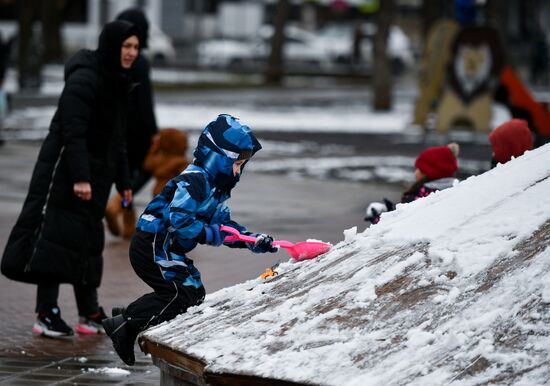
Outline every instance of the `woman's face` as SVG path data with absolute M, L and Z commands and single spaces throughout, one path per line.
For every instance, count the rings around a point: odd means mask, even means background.
M 123 69 L 130 69 L 137 57 L 139 53 L 139 42 L 138 38 L 134 35 L 132 35 L 125 40 L 122 44 L 121 53 L 121 65 Z

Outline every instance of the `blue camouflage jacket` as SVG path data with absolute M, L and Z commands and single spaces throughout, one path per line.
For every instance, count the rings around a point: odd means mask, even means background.
M 261 146 L 248 127 L 230 115 L 222 114 L 207 126 L 201 135 L 194 153 L 195 161 L 178 176 L 170 180 L 163 189 L 148 205 L 138 221 L 137 228 L 142 231 L 155 234 L 155 262 L 160 268 L 164 278 L 169 281 L 176 280 L 183 284 L 199 288 L 202 284 L 199 271 L 185 254 L 195 248 L 205 224 L 223 224 L 231 226 L 245 233 L 246 228 L 232 220 L 230 210 L 224 203 L 230 196 L 230 192 L 241 176 L 232 176 L 233 163 L 242 151 L 247 150 L 253 154 L 259 150 Z M 243 247 L 243 243 L 225 243 L 231 247 Z

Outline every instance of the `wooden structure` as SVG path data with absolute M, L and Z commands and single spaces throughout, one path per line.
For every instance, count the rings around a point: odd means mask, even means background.
M 291 382 L 282 380 L 270 379 L 246 375 L 226 373 L 219 374 L 210 372 L 205 369 L 206 364 L 198 359 L 157 343 L 149 341 L 147 338 L 140 338 L 139 344 L 143 352 L 151 355 L 153 362 L 161 371 L 160 386 L 305 386 L 308 384 Z

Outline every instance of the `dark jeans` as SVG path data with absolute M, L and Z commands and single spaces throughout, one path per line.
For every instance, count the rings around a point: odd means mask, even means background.
M 73 285 L 79 316 L 87 316 L 97 312 L 99 308 L 98 301 L 97 288 L 95 287 L 84 285 Z M 55 307 L 58 307 L 57 303 L 59 292 L 59 288 L 60 284 L 55 282 L 45 282 L 37 285 L 37 299 L 35 312 L 39 313 L 48 311 Z
M 178 315 L 186 312 L 189 307 L 199 304 L 203 301 L 205 294 L 204 287 L 197 288 L 189 286 L 184 286 L 178 281 L 166 281 L 162 275 L 158 265 L 154 262 L 154 234 L 137 230 L 134 235 L 130 247 L 130 260 L 133 268 L 139 277 L 155 291 L 144 295 L 129 305 L 123 315 L 128 322 L 132 330 L 137 333 L 149 327 L 172 319 Z

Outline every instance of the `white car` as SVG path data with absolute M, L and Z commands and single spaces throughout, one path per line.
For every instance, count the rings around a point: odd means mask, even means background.
M 143 51 L 144 55 L 150 60 L 152 64 L 161 64 L 173 62 L 176 57 L 176 52 L 170 37 L 163 32 L 157 25 L 150 23 L 149 27 L 148 48 Z M 82 48 L 95 49 L 97 46 L 97 40 L 99 35 L 99 31 L 92 27 L 80 27 L 68 24 L 63 26 L 62 31 L 63 43 L 65 51 L 70 55 Z
M 176 58 L 176 51 L 170 37 L 163 32 L 156 24 L 150 24 L 148 42 L 148 46 L 143 52 L 153 64 L 164 64 L 174 62 Z
M 292 25 L 288 25 L 285 29 L 285 41 L 283 50 L 283 54 L 286 62 L 292 65 L 312 65 L 318 68 L 325 68 L 330 65 L 330 59 L 325 45 L 320 42 L 314 33 Z M 272 37 L 274 31 L 272 26 L 266 25 L 261 27 L 260 31 L 260 35 L 268 45 Z
M 341 24 L 327 27 L 315 32 L 310 32 L 289 24 L 285 29 L 284 59 L 288 66 L 314 67 L 318 69 L 330 69 L 340 65 L 348 65 L 352 63 L 353 49 L 353 26 L 349 24 Z M 271 48 L 270 41 L 273 34 L 273 26 L 261 26 L 257 36 L 247 40 L 225 39 L 216 39 L 203 42 L 198 45 L 198 62 L 200 66 L 213 67 L 243 66 L 264 63 L 267 59 Z M 400 73 L 405 69 L 414 65 L 414 54 L 409 39 L 399 26 L 391 26 L 387 50 L 395 73 Z M 361 42 L 361 56 L 358 64 L 367 68 L 371 68 L 373 63 L 373 39 L 376 32 L 376 25 L 371 23 L 365 23 L 360 26 L 363 34 Z
M 352 25 L 347 24 L 341 25 L 331 25 L 318 31 L 316 37 L 322 45 L 324 45 L 332 61 L 338 63 L 348 64 L 352 62 L 353 50 L 354 29 Z M 410 40 L 399 26 L 393 25 L 390 28 L 389 39 L 387 49 L 394 71 L 399 72 L 414 65 L 414 55 Z M 368 23 L 364 23 L 360 26 L 362 34 L 360 50 L 362 54 L 358 63 L 371 68 L 373 61 L 373 41 L 377 28 L 376 24 Z
M 85 48 L 93 50 L 97 49 L 97 44 L 100 28 L 96 26 L 76 23 L 64 23 L 61 28 L 61 33 L 63 48 L 68 57 L 81 49 Z M 170 37 L 163 32 L 157 25 L 150 23 L 149 28 L 148 48 L 143 51 L 153 64 L 168 63 L 175 61 L 176 57 L 176 51 Z M 17 48 L 18 30 L 15 22 L 5 22 L 0 24 L 0 32 L 3 39 L 14 39 L 11 49 L 10 58 L 10 62 L 17 62 Z M 33 40 L 31 44 L 33 55 L 40 55 L 40 50 L 43 50 L 41 38 L 42 34 L 40 23 L 35 23 L 34 36 Z
M 206 67 L 218 67 L 220 68 L 251 64 L 255 62 L 263 56 L 263 51 L 262 42 L 255 40 L 219 39 L 205 41 L 198 44 L 197 50 L 199 66 Z
M 202 42 L 197 47 L 199 65 L 209 67 L 225 67 L 230 66 L 253 65 L 260 63 L 265 63 L 270 53 L 273 30 L 272 26 L 262 26 L 257 36 L 247 40 L 225 39 L 216 39 Z M 285 62 L 291 66 L 314 66 L 322 69 L 330 63 L 329 57 L 323 46 L 317 40 L 314 34 L 296 27 L 288 26 L 285 30 L 285 41 L 283 51 Z

